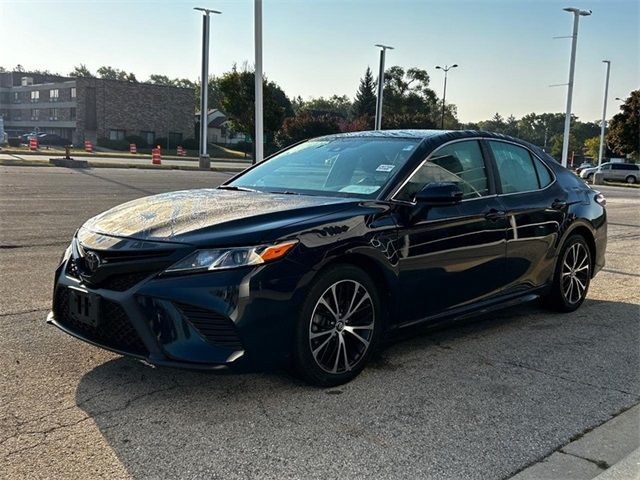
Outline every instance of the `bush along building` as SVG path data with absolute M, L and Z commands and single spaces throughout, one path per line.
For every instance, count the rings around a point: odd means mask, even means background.
M 19 72 L 2 72 L 0 76 L 0 115 L 4 120 L 4 128 L 10 138 L 25 133 L 40 132 L 57 134 L 77 145 L 87 140 L 106 147 L 127 148 L 131 139 L 141 147 L 160 144 L 173 148 L 194 135 L 194 89 L 188 88 L 93 78 L 75 78 Z

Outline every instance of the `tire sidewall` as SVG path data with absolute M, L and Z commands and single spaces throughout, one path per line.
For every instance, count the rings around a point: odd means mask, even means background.
M 310 288 L 301 309 L 295 328 L 293 354 L 294 366 L 303 377 L 312 384 L 325 387 L 339 385 L 347 382 L 356 377 L 366 365 L 377 345 L 382 325 L 382 311 L 379 292 L 375 284 L 363 270 L 355 266 L 344 264 L 337 264 L 319 273 Z M 374 328 L 368 349 L 355 367 L 349 371 L 338 374 L 332 374 L 322 369 L 316 362 L 313 356 L 309 342 L 309 330 L 313 312 L 318 300 L 331 285 L 342 280 L 354 280 L 360 283 L 368 292 L 372 300 L 374 311 Z

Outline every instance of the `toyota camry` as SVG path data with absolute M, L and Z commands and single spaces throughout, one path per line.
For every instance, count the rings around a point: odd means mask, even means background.
M 604 266 L 607 227 L 604 197 L 535 146 L 513 138 L 483 131 L 367 131 L 326 136 L 299 143 L 248 169 L 216 188 L 180 191 L 146 197 L 117 206 L 87 221 L 77 230 L 56 271 L 53 304 L 48 322 L 83 341 L 157 365 L 203 369 L 221 369 L 290 364 L 309 382 L 323 387 L 347 382 L 361 372 L 382 338 L 394 331 L 418 324 L 436 325 L 538 298 L 555 311 L 572 312 L 583 303 L 593 276 Z

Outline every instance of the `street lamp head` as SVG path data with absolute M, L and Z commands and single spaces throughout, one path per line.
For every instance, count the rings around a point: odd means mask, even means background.
M 592 11 L 590 10 L 582 10 L 578 8 L 574 7 L 569 7 L 562 9 L 565 11 L 569 12 L 574 13 L 574 15 L 588 16 L 591 15 Z
M 217 14 L 221 14 L 222 12 L 210 9 L 199 7 L 194 7 L 194 10 L 201 11 L 206 15 L 208 15 L 211 13 Z
M 441 66 L 437 66 L 434 68 L 438 69 L 442 69 L 442 67 Z
M 603 63 L 609 64 L 612 62 L 609 60 L 602 60 Z
M 380 44 L 375 44 L 375 46 L 383 49 L 384 50 L 388 49 L 393 50 L 394 48 L 394 47 L 386 45 Z
M 451 67 L 451 68 L 455 68 L 458 67 L 458 64 L 453 64 Z

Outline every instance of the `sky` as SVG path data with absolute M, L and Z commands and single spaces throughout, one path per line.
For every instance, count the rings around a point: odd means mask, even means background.
M 300 95 L 304 98 L 336 95 L 354 96 L 365 69 L 370 66 L 377 76 L 378 52 L 374 44 L 381 43 L 396 47 L 387 53 L 387 66 L 418 67 L 429 71 L 432 87 L 441 97 L 443 73 L 434 66 L 457 63 L 459 67 L 449 72 L 446 101 L 457 105 L 459 121 L 473 122 L 489 118 L 495 113 L 519 117 L 532 112 L 564 112 L 567 86 L 549 87 L 568 82 L 570 39 L 553 37 L 571 35 L 573 15 L 562 10 L 567 5 L 593 10 L 593 16 L 581 17 L 578 42 L 573 111 L 583 122 L 601 119 L 605 70 L 603 58 L 612 61 L 608 117 L 618 112 L 619 104 L 614 97 L 627 97 L 631 91 L 640 88 L 640 1 L 631 0 L 263 0 L 264 70 L 267 77 L 280 85 L 290 98 Z M 33 1 L 0 0 L 0 65 L 10 69 L 16 65 L 66 74 L 76 65 L 84 62 L 93 72 L 103 64 L 133 72 L 140 81 L 154 73 L 196 80 L 199 76 L 201 48 L 201 14 L 192 9 L 196 5 L 223 11 L 211 19 L 210 74 L 218 75 L 230 69 L 233 64 L 254 63 L 253 22 L 253 0 L 128 0 L 66 0 Z

